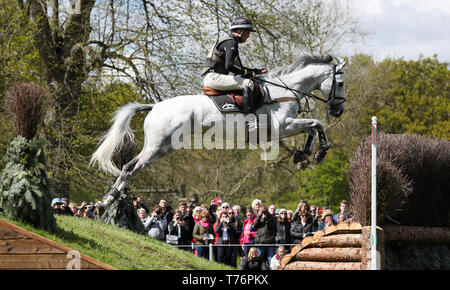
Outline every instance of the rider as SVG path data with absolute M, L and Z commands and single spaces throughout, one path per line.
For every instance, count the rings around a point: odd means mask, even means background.
M 221 91 L 240 90 L 244 90 L 244 99 L 252 96 L 254 85 L 252 80 L 259 74 L 265 74 L 269 71 L 265 69 L 250 69 L 243 66 L 239 56 L 239 49 L 238 44 L 246 42 L 251 32 L 255 32 L 251 21 L 245 17 L 237 17 L 232 23 L 230 28 L 231 33 L 224 36 L 219 39 L 212 48 L 207 56 L 205 66 L 202 71 L 203 82 L 205 87 Z

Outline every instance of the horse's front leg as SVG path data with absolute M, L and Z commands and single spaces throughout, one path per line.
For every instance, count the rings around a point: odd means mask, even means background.
M 286 130 L 287 135 L 291 136 L 302 133 L 308 133 L 308 139 L 304 145 L 303 150 L 297 150 L 294 154 L 293 159 L 294 163 L 306 160 L 308 156 L 312 154 L 317 133 L 319 137 L 319 148 L 315 154 L 314 159 L 318 164 L 325 156 L 327 151 L 330 147 L 324 130 L 323 125 L 319 120 L 313 119 L 300 119 L 288 118 L 286 121 L 287 125 Z
M 315 162 L 318 163 L 322 161 L 326 155 L 327 151 L 330 147 L 330 145 L 327 139 L 326 135 L 324 131 L 320 132 L 319 130 L 319 149 L 315 152 L 314 157 Z

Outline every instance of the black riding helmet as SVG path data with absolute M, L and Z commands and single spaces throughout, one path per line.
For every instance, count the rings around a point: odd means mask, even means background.
M 232 23 L 230 29 L 232 31 L 236 31 L 234 30 L 240 29 L 249 31 L 256 32 L 253 28 L 252 22 L 247 18 L 245 17 L 237 17 Z

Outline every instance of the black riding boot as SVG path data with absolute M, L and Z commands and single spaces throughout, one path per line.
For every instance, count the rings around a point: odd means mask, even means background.
M 253 89 L 249 87 L 245 87 L 243 91 L 243 102 L 242 109 L 243 113 L 247 114 L 253 112 L 255 105 L 254 107 Z

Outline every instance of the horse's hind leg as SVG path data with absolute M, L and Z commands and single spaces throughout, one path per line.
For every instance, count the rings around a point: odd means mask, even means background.
M 104 207 L 108 207 L 119 195 L 120 191 L 122 191 L 127 185 L 133 176 L 134 176 L 138 173 L 148 165 L 155 162 L 160 158 L 169 153 L 173 151 L 173 149 L 170 144 L 165 144 L 165 145 L 143 149 L 141 153 L 123 167 L 121 173 L 113 186 L 109 192 L 107 196 L 106 200 L 103 204 Z

